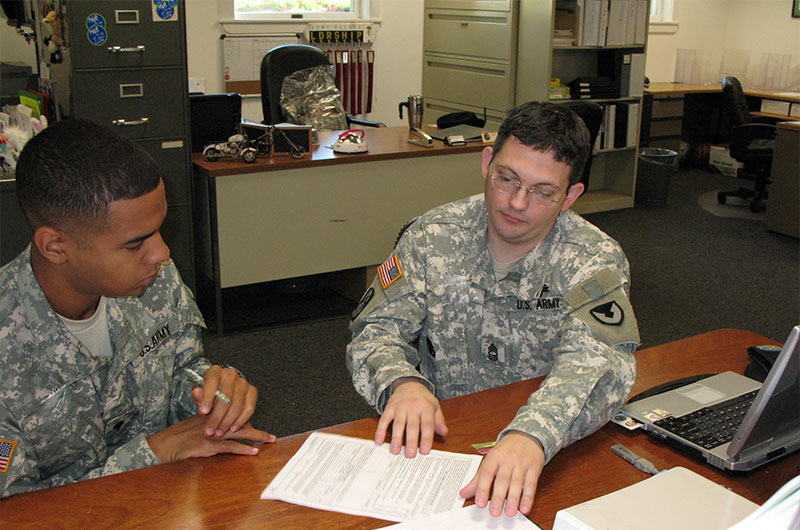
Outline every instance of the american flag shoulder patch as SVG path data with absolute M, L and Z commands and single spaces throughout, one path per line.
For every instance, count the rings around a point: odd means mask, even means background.
M 0 439 L 0 473 L 6 473 L 10 466 L 11 461 L 17 442 L 3 439 Z
M 397 255 L 393 255 L 377 268 L 377 270 L 383 289 L 385 289 L 399 279 L 403 275 Z

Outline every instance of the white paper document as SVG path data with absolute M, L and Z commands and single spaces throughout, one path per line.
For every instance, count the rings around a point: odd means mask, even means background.
M 427 517 L 462 507 L 464 501 L 457 492 L 473 478 L 481 461 L 481 456 L 431 450 L 429 454 L 407 459 L 403 453 L 391 455 L 388 444 L 376 445 L 374 441 L 316 432 L 311 435 L 261 494 L 261 499 L 279 500 L 310 507 L 395 521 L 406 521 Z
M 474 505 L 423 519 L 400 523 L 386 527 L 395 530 L 450 530 L 454 528 L 461 530 L 486 529 L 495 530 L 527 530 L 540 529 L 540 527 L 528 519 L 519 511 L 514 517 L 507 517 L 504 512 L 498 517 L 491 517 L 488 507 L 481 509 Z

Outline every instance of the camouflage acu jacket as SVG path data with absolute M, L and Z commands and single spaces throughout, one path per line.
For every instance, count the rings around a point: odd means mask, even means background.
M 33 274 L 29 248 L 0 271 L 0 448 L 11 454 L 0 477 L 0 497 L 152 465 L 159 462 L 147 443 L 145 437 L 196 413 L 196 407 L 190 394 L 193 385 L 181 372 L 187 365 L 202 373 L 210 365 L 201 355 L 200 329 L 204 324 L 191 294 L 183 284 L 173 263 L 165 264 L 158 279 L 140 298 L 108 298 L 107 307 L 113 357 L 107 358 L 95 357 L 68 331 L 48 303 Z
M 418 376 L 440 400 L 546 374 L 547 378 L 499 436 L 512 429 L 527 432 L 541 441 L 548 461 L 560 448 L 596 430 L 610 419 L 627 397 L 636 377 L 633 353 L 639 343 L 638 327 L 628 299 L 629 265 L 618 243 L 570 210 L 561 214 L 546 239 L 517 264 L 508 276 L 496 282 L 488 246 L 486 206 L 482 194 L 433 209 L 415 222 L 405 233 L 391 257 L 384 263 L 355 311 L 351 325 L 353 337 L 347 351 L 347 363 L 357 391 L 381 413 L 386 404 L 392 381 L 405 376 Z

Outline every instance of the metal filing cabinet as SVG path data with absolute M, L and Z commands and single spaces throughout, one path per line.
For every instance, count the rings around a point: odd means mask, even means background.
M 490 126 L 498 127 L 508 109 L 514 107 L 517 34 L 518 0 L 425 0 L 423 75 L 422 83 L 425 100 L 425 122 L 433 122 L 440 116 L 451 112 L 467 110 L 482 116 L 485 108 Z
M 87 118 L 112 127 L 140 144 L 160 165 L 163 170 L 169 212 L 161 231 L 185 283 L 193 289 L 195 284 L 192 219 L 191 157 L 186 56 L 185 5 L 183 0 L 156 2 L 149 0 L 67 0 L 61 9 L 66 43 L 61 63 L 52 62 L 49 54 L 41 59 L 49 63 L 48 74 L 58 85 L 56 90 L 63 116 Z M 44 16 L 44 5 L 53 3 L 40 0 L 36 16 Z M 44 35 L 48 29 L 39 21 Z

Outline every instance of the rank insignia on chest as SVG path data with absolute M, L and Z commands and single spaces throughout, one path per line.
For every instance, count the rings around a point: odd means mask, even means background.
M 377 268 L 377 272 L 383 289 L 385 289 L 391 285 L 400 278 L 402 277 L 402 270 L 400 266 L 398 257 L 397 255 L 393 255 Z
M 487 360 L 494 362 L 505 362 L 505 356 L 504 347 L 502 343 L 497 343 L 491 339 L 484 339 L 483 344 L 483 350 L 485 354 Z

